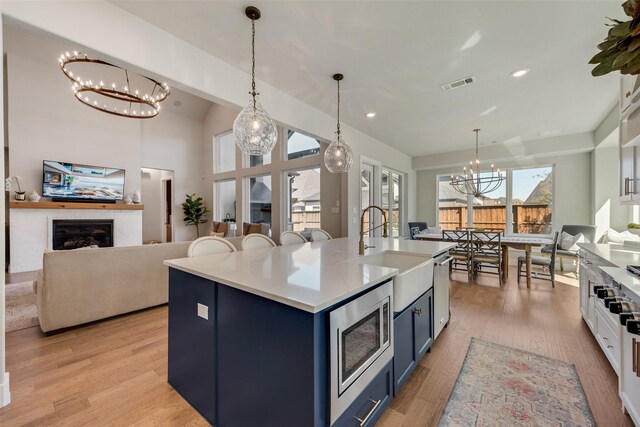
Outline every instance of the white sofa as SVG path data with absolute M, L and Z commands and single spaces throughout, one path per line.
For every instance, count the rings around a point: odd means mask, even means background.
M 65 251 L 48 251 L 44 253 L 43 269 L 39 271 L 36 286 L 36 301 L 40 326 L 43 332 L 47 332 L 82 324 L 166 303 L 168 299 L 168 268 L 163 264 L 164 260 L 186 257 L 190 242 L 169 243 L 126 247 L 87 249 Z

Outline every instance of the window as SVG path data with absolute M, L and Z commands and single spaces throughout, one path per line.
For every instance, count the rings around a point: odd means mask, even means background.
M 225 181 L 217 181 L 215 184 L 215 196 L 214 219 L 218 221 L 229 221 L 236 222 L 236 180 L 227 180 Z
M 266 223 L 270 225 L 272 224 L 271 212 L 272 212 L 272 180 L 271 175 L 265 175 L 261 176 L 251 177 L 248 180 L 249 222 L 254 223 Z
M 381 186 L 382 194 L 382 209 L 386 212 L 389 223 L 389 227 L 388 231 L 389 237 L 397 237 L 402 235 L 401 225 L 402 223 L 402 203 L 403 177 L 400 173 L 387 169 L 382 169 L 382 182 Z
M 295 131 L 288 130 L 287 137 L 287 159 L 290 160 L 319 154 L 320 150 L 320 144 L 318 140 Z
M 320 176 L 320 168 L 310 169 L 286 172 L 286 195 L 287 229 L 295 231 L 303 231 L 310 228 L 321 228 Z
M 512 170 L 512 199 L 513 233 L 536 234 L 550 234 L 552 230 L 553 181 L 553 171 L 551 167 Z
M 236 149 L 234 134 L 230 131 L 229 132 L 216 136 L 214 143 L 214 158 L 215 172 L 218 173 L 231 171 L 235 169 Z
M 438 176 L 438 225 L 445 230 L 454 230 L 459 227 L 471 227 L 503 230 L 508 234 L 550 234 L 552 225 L 553 187 L 553 167 L 538 167 L 534 168 L 506 170 L 506 179 L 499 188 L 481 197 L 473 197 L 458 193 L 450 184 L 450 175 Z

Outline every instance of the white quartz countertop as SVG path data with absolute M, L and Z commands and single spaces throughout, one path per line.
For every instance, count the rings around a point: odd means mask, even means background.
M 611 264 L 611 266 L 600 266 L 600 269 L 635 296 L 629 295 L 635 299 L 640 299 L 640 280 L 626 270 L 627 265 L 640 265 L 640 250 L 635 248 L 626 247 L 621 244 L 602 244 L 578 243 L 579 247 L 604 260 Z
M 396 275 L 397 269 L 381 267 L 355 262 L 358 258 L 358 239 L 340 238 L 321 242 L 313 242 L 296 245 L 236 252 L 170 260 L 163 262 L 168 266 L 310 312 L 317 313 L 372 286 Z M 373 247 L 365 250 L 365 256 L 380 252 L 389 251 L 431 258 L 453 247 L 453 243 L 408 240 L 365 238 L 365 243 Z

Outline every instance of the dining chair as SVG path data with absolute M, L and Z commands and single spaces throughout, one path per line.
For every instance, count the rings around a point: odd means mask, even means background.
M 243 250 L 248 250 L 262 248 L 271 248 L 277 246 L 275 242 L 270 238 L 262 234 L 254 233 L 256 234 L 250 234 L 245 236 L 242 240 L 241 246 Z
M 224 238 L 213 236 L 204 236 L 193 241 L 189 246 L 187 252 L 188 257 L 200 256 L 228 252 L 236 252 L 235 246 L 230 242 Z
M 454 259 L 449 264 L 449 272 L 451 273 L 453 270 L 466 271 L 468 275 L 468 279 L 472 280 L 470 233 L 466 230 L 442 230 L 442 241 L 454 242 L 457 245 L 449 251 L 449 255 Z
M 330 234 L 324 230 L 320 229 L 315 229 L 311 231 L 311 241 L 316 242 L 316 241 L 320 241 L 331 240 L 332 238 Z
M 558 250 L 557 246 L 560 233 L 556 231 L 554 235 L 553 244 L 552 244 L 550 257 L 542 256 L 531 256 L 531 265 L 542 267 L 542 272 L 532 272 L 532 278 L 538 278 L 551 281 L 552 287 L 555 288 L 555 265 L 556 255 Z M 518 256 L 518 265 L 517 282 L 520 283 L 520 279 L 522 275 L 526 275 L 526 271 L 522 269 L 525 267 L 526 260 L 526 256 Z M 548 273 L 544 272 L 548 269 Z
M 470 243 L 472 255 L 472 277 L 476 277 L 478 273 L 498 274 L 500 286 L 503 284 L 502 259 L 502 230 L 499 231 L 471 231 Z M 487 271 L 486 268 L 496 269 L 496 272 Z
M 305 243 L 307 242 L 306 238 L 300 233 L 295 231 L 285 231 L 281 233 L 280 239 L 280 243 L 282 246 L 286 246 Z
M 429 229 L 426 222 L 408 222 L 409 231 L 409 235 L 412 240 L 416 239 L 415 238 L 414 236 L 422 231 Z

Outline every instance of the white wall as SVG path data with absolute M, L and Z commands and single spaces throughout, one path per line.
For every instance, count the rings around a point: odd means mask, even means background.
M 517 167 L 544 166 L 555 165 L 555 175 L 554 192 L 555 202 L 553 216 L 553 228 L 559 230 L 563 224 L 591 224 L 591 155 L 587 152 L 564 155 L 557 155 L 524 159 L 520 161 L 502 162 L 496 165 L 502 169 Z M 435 224 L 437 217 L 437 196 L 436 175 L 449 174 L 460 171 L 455 165 L 444 168 L 418 171 L 417 186 L 419 190 L 417 195 L 418 213 L 418 218 L 425 221 L 429 224 Z M 486 161 L 491 162 L 492 158 Z
M 0 292 L 0 408 L 10 403 L 9 373 L 5 371 L 6 367 L 5 342 L 6 338 L 5 331 L 5 292 Z M 0 114 L 0 123 L 4 130 L 0 136 L 0 146 L 6 146 L 6 124 L 4 119 L 6 113 L 4 105 L 5 94 L 4 89 L 5 85 L 3 83 L 0 87 L 0 95 L 2 114 Z M 4 151 L 0 155 L 0 168 L 1 176 L 5 177 L 4 164 Z M 0 209 L 1 215 L 5 216 L 5 198 L 0 196 Z M 0 18 L 0 46 L 3 46 L 3 22 Z M 0 80 L 4 83 L 6 78 L 4 67 L 0 67 Z M 6 237 L 5 234 L 5 227 L 0 228 L 0 241 L 4 242 Z M 1 245 L 0 250 L 0 255 L 4 261 L 6 258 L 5 245 Z M 0 279 L 0 287 L 4 289 L 5 281 L 4 274 Z M 5 223 L 6 218 L 2 218 L 2 223 Z
M 195 228 L 186 226 L 183 220 L 182 206 L 187 194 L 196 193 L 205 197 L 210 200 L 210 193 L 205 190 L 205 160 L 203 154 L 204 135 L 202 122 L 173 114 L 162 112 L 158 117 L 162 116 L 162 120 L 151 119 L 141 122 L 142 168 L 149 168 L 170 170 L 174 171 L 174 204 L 173 209 L 174 241 L 180 241 L 191 240 L 195 238 Z
M 100 114 L 76 101 L 54 61 L 49 64 L 40 63 L 9 52 L 7 58 L 8 100 L 8 129 L 10 174 L 21 176 L 23 189 L 28 192 L 34 190 L 41 194 L 42 180 L 42 160 L 51 160 L 111 167 L 125 169 L 125 193 L 130 194 L 140 189 L 140 166 L 141 154 L 140 125 L 137 120 L 128 120 L 106 114 Z
M 619 152 L 618 146 L 612 147 L 597 147 L 592 153 L 592 163 L 593 177 L 592 181 L 593 201 L 592 210 L 593 220 L 593 224 L 597 226 L 596 236 L 596 240 L 599 240 L 609 227 L 619 231 L 625 230 L 629 222 L 631 222 L 631 207 L 627 205 L 622 205 L 619 201 L 619 176 L 618 174 Z

